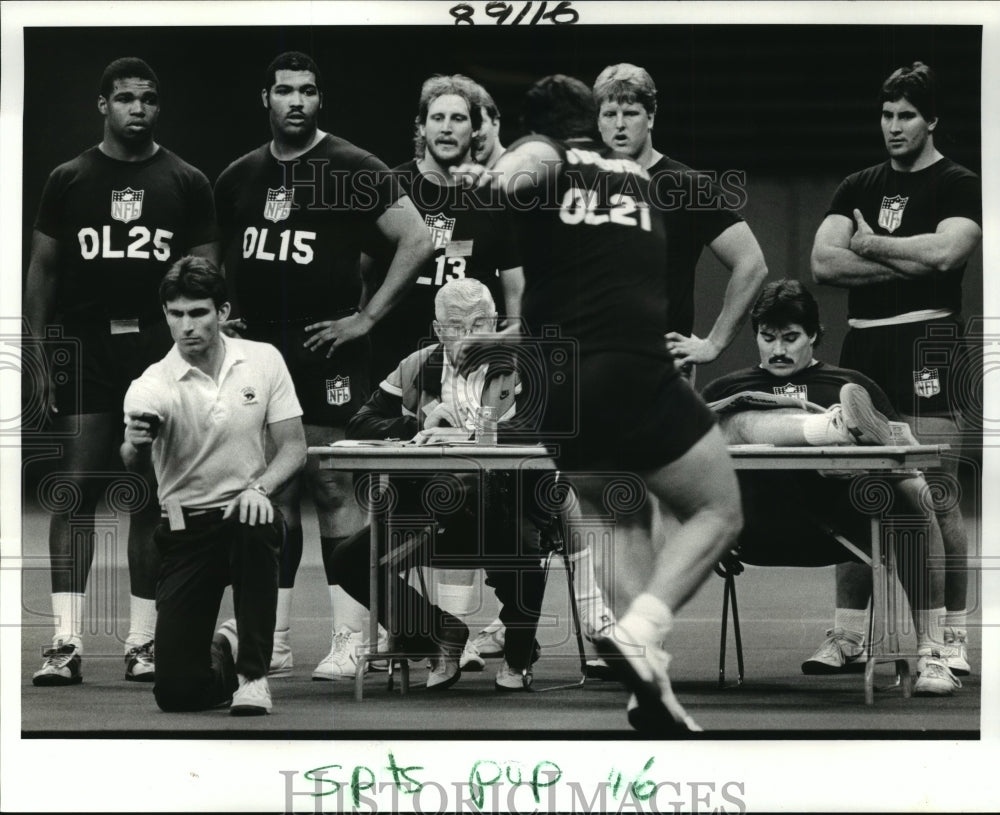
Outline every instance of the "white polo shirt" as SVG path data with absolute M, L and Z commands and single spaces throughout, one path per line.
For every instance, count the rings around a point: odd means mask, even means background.
M 174 498 L 182 507 L 197 509 L 221 507 L 257 480 L 265 470 L 264 435 L 267 425 L 303 415 L 290 376 L 278 349 L 269 344 L 222 336 L 225 352 L 217 383 L 201 370 L 186 363 L 175 345 L 162 360 L 150 366 L 129 388 L 124 400 L 125 422 L 130 412 L 154 412 L 162 417 L 159 433 L 152 446 L 152 457 L 161 508 Z

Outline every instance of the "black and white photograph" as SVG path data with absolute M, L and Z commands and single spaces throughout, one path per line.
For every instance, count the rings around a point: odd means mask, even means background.
M 1000 801 L 986 780 L 997 751 L 998 608 L 995 414 L 1000 297 L 984 270 L 996 264 L 999 32 L 996 3 L 617 3 L 585 1 L 3 3 L 0 430 L 2 809 L 31 811 L 602 812 L 890 811 L 995 811 Z

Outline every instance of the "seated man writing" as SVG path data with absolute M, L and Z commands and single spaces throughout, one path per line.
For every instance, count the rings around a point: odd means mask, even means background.
M 406 545 L 392 552 L 397 581 L 392 619 L 387 619 L 385 570 L 380 568 L 379 617 L 405 653 L 432 657 L 426 688 L 441 691 L 460 679 L 460 663 L 470 631 L 466 625 L 410 586 L 407 573 L 411 566 L 429 565 L 441 568 L 483 568 L 502 606 L 500 617 L 507 629 L 503 661 L 496 674 L 497 690 L 519 690 L 529 686 L 531 666 L 538 654 L 535 634 L 545 585 L 539 551 L 528 535 L 520 542 L 513 475 L 462 476 L 394 478 L 392 484 L 398 498 L 393 515 L 417 531 L 420 546 Z M 472 433 L 479 407 L 493 407 L 501 424 L 515 416 L 515 397 L 520 389 L 514 369 L 502 351 L 486 355 L 492 362 L 470 361 L 468 336 L 494 332 L 497 316 L 493 299 L 485 285 L 471 278 L 449 281 L 436 295 L 434 330 L 440 342 L 414 352 L 401 361 L 347 425 L 346 436 L 355 439 L 411 439 L 417 444 L 468 440 Z M 369 531 L 367 527 L 334 550 L 334 570 L 346 592 L 364 605 L 369 606 Z M 458 501 L 433 498 L 458 488 Z
M 796 280 L 778 280 L 765 285 L 750 314 L 760 356 L 759 365 L 718 378 L 704 389 L 703 398 L 721 414 L 721 426 L 729 444 L 771 443 L 780 446 L 916 443 L 905 424 L 900 424 L 899 441 L 895 441 L 889 419 L 898 420 L 886 396 L 876 384 L 858 372 L 831 366 L 814 358 L 813 353 L 823 334 L 816 299 Z M 823 565 L 838 562 L 835 626 L 828 634 L 830 646 L 802 665 L 805 673 L 829 673 L 834 663 L 843 664 L 832 652 L 843 640 L 856 662 L 863 653 L 866 611 L 870 592 L 867 566 L 843 562 L 844 554 L 828 535 L 803 540 L 804 533 L 820 524 L 859 544 L 869 540 L 869 518 L 853 504 L 849 481 L 820 477 L 820 473 L 743 471 L 738 472 L 746 522 L 740 541 L 740 558 L 750 563 L 781 565 Z M 919 472 L 886 475 L 897 505 L 907 507 L 904 514 L 925 515 L 929 527 L 926 542 L 912 542 L 900 560 L 914 565 L 900 570 L 918 631 L 918 678 L 914 689 L 918 695 L 951 695 L 960 684 L 943 659 L 943 573 L 928 570 L 927 560 L 944 554 L 940 531 L 921 494 L 928 488 Z M 789 542 L 794 551 L 775 551 L 780 542 Z

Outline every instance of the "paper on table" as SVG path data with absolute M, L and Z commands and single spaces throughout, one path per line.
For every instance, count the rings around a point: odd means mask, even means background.
M 395 447 L 412 445 L 412 441 L 392 440 L 372 440 L 350 439 L 345 439 L 330 443 L 326 446 L 337 447 L 357 448 L 362 447 Z

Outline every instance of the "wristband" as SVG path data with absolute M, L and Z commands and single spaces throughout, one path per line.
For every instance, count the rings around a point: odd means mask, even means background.
M 262 483 L 258 483 L 248 488 L 249 489 L 257 492 L 263 496 L 269 499 L 269 491 Z

